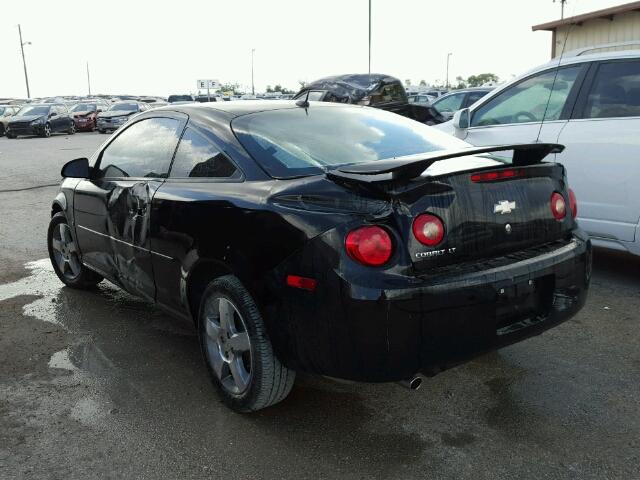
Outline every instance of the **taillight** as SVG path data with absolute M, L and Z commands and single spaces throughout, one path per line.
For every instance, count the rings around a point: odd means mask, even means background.
M 309 291 L 313 291 L 316 289 L 317 283 L 315 279 L 293 275 L 287 275 L 286 280 L 287 285 L 296 288 Z
M 504 170 L 494 171 L 478 173 L 470 175 L 473 182 L 486 182 L 513 178 L 520 177 L 524 175 L 524 170 L 506 169 Z
M 412 228 L 415 238 L 421 243 L 428 246 L 434 246 L 440 243 L 444 237 L 444 226 L 442 221 L 437 216 L 429 214 L 421 214 L 414 220 Z
M 391 258 L 393 251 L 392 239 L 386 230 L 378 226 L 365 226 L 356 229 L 348 233 L 345 241 L 345 245 L 347 252 L 351 258 L 365 265 L 372 266 L 380 266 L 384 264 Z
M 550 204 L 551 211 L 555 219 L 560 220 L 564 219 L 566 215 L 566 203 L 563 196 L 559 192 L 554 192 L 551 197 Z
M 572 189 L 569 189 L 568 192 L 569 194 L 570 206 L 572 213 L 574 220 L 577 216 L 578 210 L 577 202 L 575 194 Z

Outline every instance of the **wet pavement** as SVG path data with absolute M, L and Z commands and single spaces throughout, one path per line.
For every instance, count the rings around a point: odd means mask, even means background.
M 192 325 L 169 316 L 103 281 L 94 291 L 77 291 L 61 286 L 46 259 L 45 232 L 55 188 L 45 187 L 25 191 L 0 193 L 0 439 L 0 479 L 9 478 L 296 478 L 385 478 L 490 479 L 500 478 L 640 479 L 640 260 L 626 255 L 597 252 L 591 293 L 586 308 L 574 319 L 538 337 L 485 356 L 425 381 L 421 390 L 412 393 L 394 384 L 378 385 L 345 383 L 300 375 L 291 394 L 282 404 L 249 416 L 231 413 L 217 398 L 206 374 Z M 41 139 L 9 140 L 0 137 L 0 159 L 6 163 L 6 142 L 17 142 L 0 182 L 0 190 L 12 189 L 11 167 L 20 168 L 20 186 L 34 187 L 53 180 L 70 151 L 64 149 L 78 139 L 85 150 L 98 145 L 106 136 L 79 134 L 55 147 L 38 150 Z M 48 157 L 36 164 L 33 151 Z

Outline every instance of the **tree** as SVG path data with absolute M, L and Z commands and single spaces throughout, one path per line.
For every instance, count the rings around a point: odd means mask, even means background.
M 270 93 L 275 91 L 277 90 L 275 90 L 269 85 L 267 85 L 266 90 L 267 93 Z
M 426 81 L 423 78 L 421 81 L 420 79 L 419 86 L 424 87 L 428 86 L 427 85 Z
M 483 74 L 473 75 L 467 78 L 467 83 L 469 87 L 477 87 L 482 86 L 488 83 L 496 83 L 499 81 L 499 77 L 495 74 L 491 73 L 481 73 Z
M 219 90 L 223 92 L 230 92 L 234 95 L 239 89 L 239 84 L 237 83 L 229 83 L 225 84 L 221 84 L 221 86 Z
M 408 87 L 411 86 L 411 81 L 410 79 L 406 79 L 405 81 L 405 85 Z
M 301 80 L 298 81 L 298 82 L 300 85 L 300 89 L 303 89 L 307 86 L 308 82 Z
M 456 85 L 452 88 L 457 89 L 467 88 L 467 82 L 463 77 L 459 76 L 457 76 L 456 79 L 457 85 Z

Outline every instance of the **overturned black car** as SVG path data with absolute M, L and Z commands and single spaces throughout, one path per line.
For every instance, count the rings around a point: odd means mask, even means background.
M 486 352 L 540 333 L 576 314 L 585 302 L 591 274 L 591 245 L 575 221 L 577 206 L 561 165 L 542 161 L 548 153 L 562 151 L 558 144 L 475 147 L 401 116 L 371 108 L 315 102 L 301 108 L 291 101 L 246 102 L 169 106 L 145 112 L 130 121 L 92 156 L 65 164 L 61 189 L 53 203 L 48 238 L 50 258 L 58 277 L 69 287 L 88 288 L 105 278 L 179 316 L 194 319 L 204 357 L 216 387 L 227 404 L 239 411 L 253 411 L 272 405 L 288 395 L 298 371 L 368 382 L 405 381 L 436 373 Z
M 312 82 L 304 87 L 294 96 L 294 100 L 303 101 L 317 101 L 354 104 L 373 107 L 393 112 L 407 117 L 428 125 L 435 125 L 449 120 L 437 110 L 429 105 L 410 103 L 405 90 L 399 79 L 388 75 L 380 74 L 347 74 L 327 77 Z

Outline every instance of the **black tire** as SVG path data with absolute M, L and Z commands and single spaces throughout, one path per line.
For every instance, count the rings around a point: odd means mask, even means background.
M 51 127 L 49 123 L 46 123 L 44 127 L 40 136 L 47 138 L 51 136 Z
M 16 135 L 8 133 L 6 133 L 6 137 L 10 139 L 16 139 L 17 137 Z
M 201 347 L 207 368 L 221 398 L 229 407 L 238 412 L 244 413 L 256 411 L 273 405 L 281 401 L 291 392 L 295 379 L 295 372 L 284 366 L 275 355 L 260 313 L 253 299 L 237 277 L 229 274 L 218 278 L 209 283 L 202 296 L 198 316 L 198 330 Z M 207 331 L 207 312 L 211 313 L 212 302 L 219 301 L 220 297 L 230 302 L 239 316 L 239 321 L 245 328 L 249 338 L 250 364 L 250 377 L 245 390 L 239 393 L 232 393 L 217 376 L 212 366 L 211 353 L 216 345 Z
M 5 129 L 4 124 L 0 123 L 0 136 L 4 136 L 5 134 Z
M 59 279 L 66 285 L 72 288 L 79 289 L 87 289 L 93 287 L 104 278 L 86 267 L 81 263 L 77 246 L 74 247 L 76 265 L 75 270 L 71 268 L 71 262 L 65 262 L 68 266 L 61 267 L 60 252 L 55 249 L 54 245 L 54 241 L 61 225 L 69 227 L 64 213 L 58 212 L 52 217 L 48 228 L 47 239 L 47 245 L 51 262 L 54 270 Z M 75 239 L 72 239 L 72 243 L 75 244 Z M 69 253 L 70 257 L 74 253 Z
M 67 133 L 70 135 L 72 135 L 76 133 L 76 128 L 74 123 L 72 122 L 70 127 Z

